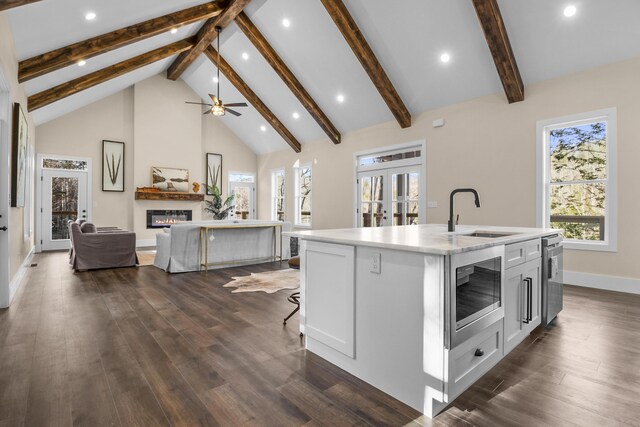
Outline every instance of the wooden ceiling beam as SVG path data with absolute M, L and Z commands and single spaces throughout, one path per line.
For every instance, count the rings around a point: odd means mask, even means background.
M 524 86 L 500 11 L 496 0 L 472 0 L 488 45 L 492 55 L 499 75 L 509 103 L 519 102 L 524 100 Z
M 287 86 L 331 140 L 334 144 L 339 144 L 341 140 L 341 136 L 339 132 L 288 67 L 251 20 L 243 11 L 236 17 L 235 22 L 280 77 Z
M 387 105 L 402 128 L 406 128 L 411 126 L 411 115 L 396 90 L 353 18 L 344 4 L 342 0 L 321 0 L 325 8 L 338 28 L 365 70 Z
M 20 83 L 74 64 L 81 60 L 86 60 L 93 57 L 160 34 L 168 31 L 206 19 L 218 16 L 224 9 L 215 3 L 206 3 L 123 28 L 84 41 L 78 42 L 19 62 L 19 69 L 18 78 Z
M 250 0 L 229 0 L 225 9 L 219 16 L 207 20 L 197 34 L 197 43 L 191 50 L 184 52 L 176 58 L 167 71 L 167 78 L 173 80 L 177 80 L 196 58 L 208 48 L 217 36 L 216 25 L 224 29 L 228 25 L 233 22 L 239 13 L 249 4 Z
M 208 58 L 225 76 L 247 100 L 269 123 L 276 131 L 291 147 L 297 153 L 301 152 L 301 145 L 297 140 L 285 126 L 261 100 L 255 93 L 221 56 L 218 62 L 218 52 L 212 46 L 208 46 L 204 53 Z
M 195 36 L 162 47 L 78 78 L 46 90 L 28 97 L 28 110 L 33 111 L 72 95 L 118 77 L 137 69 L 182 52 L 192 48 L 196 42 Z
M 0 0 L 0 11 L 6 10 L 10 9 L 41 1 L 42 0 Z

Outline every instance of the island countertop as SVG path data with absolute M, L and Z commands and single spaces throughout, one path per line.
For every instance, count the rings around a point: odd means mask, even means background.
M 437 224 L 425 224 L 421 225 L 393 226 L 370 228 L 354 228 L 319 230 L 293 230 L 282 234 L 307 240 L 356 246 L 366 246 L 439 255 L 448 255 L 476 250 L 494 246 L 509 244 L 532 239 L 552 234 L 560 234 L 562 230 L 547 228 L 537 228 L 486 226 L 462 225 L 457 226 L 455 232 L 447 232 L 447 225 Z M 473 232 L 506 233 L 498 237 L 479 237 L 469 236 Z

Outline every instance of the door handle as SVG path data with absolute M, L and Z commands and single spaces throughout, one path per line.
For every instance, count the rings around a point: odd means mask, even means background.
M 521 321 L 526 324 L 529 324 L 529 292 L 529 278 L 524 278 L 523 281 L 526 288 L 526 293 L 523 293 L 524 309 L 524 319 Z
M 9 229 L 5 226 L 1 227 L 0 226 L 0 231 L 6 231 Z

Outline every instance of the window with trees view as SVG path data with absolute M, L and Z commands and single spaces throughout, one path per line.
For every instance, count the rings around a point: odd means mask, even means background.
M 277 170 L 272 172 L 271 180 L 272 208 L 272 220 L 279 221 L 285 221 L 285 174 L 284 170 Z
M 542 141 L 542 165 L 543 194 L 539 195 L 541 199 L 543 220 L 541 225 L 564 230 L 564 234 L 568 247 L 578 249 L 615 250 L 615 167 L 614 169 L 616 136 L 615 108 L 596 112 L 538 123 Z
M 312 182 L 312 171 L 311 166 L 301 166 L 296 169 L 295 208 L 295 219 L 294 224 L 297 226 L 311 226 L 312 210 L 311 200 Z

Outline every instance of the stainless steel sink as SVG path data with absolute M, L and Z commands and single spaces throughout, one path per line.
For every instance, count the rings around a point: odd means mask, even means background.
M 465 234 L 463 235 L 471 237 L 490 238 L 498 238 L 510 236 L 518 234 L 522 234 L 521 233 L 513 232 L 505 232 L 481 231 L 477 231 L 469 234 Z

